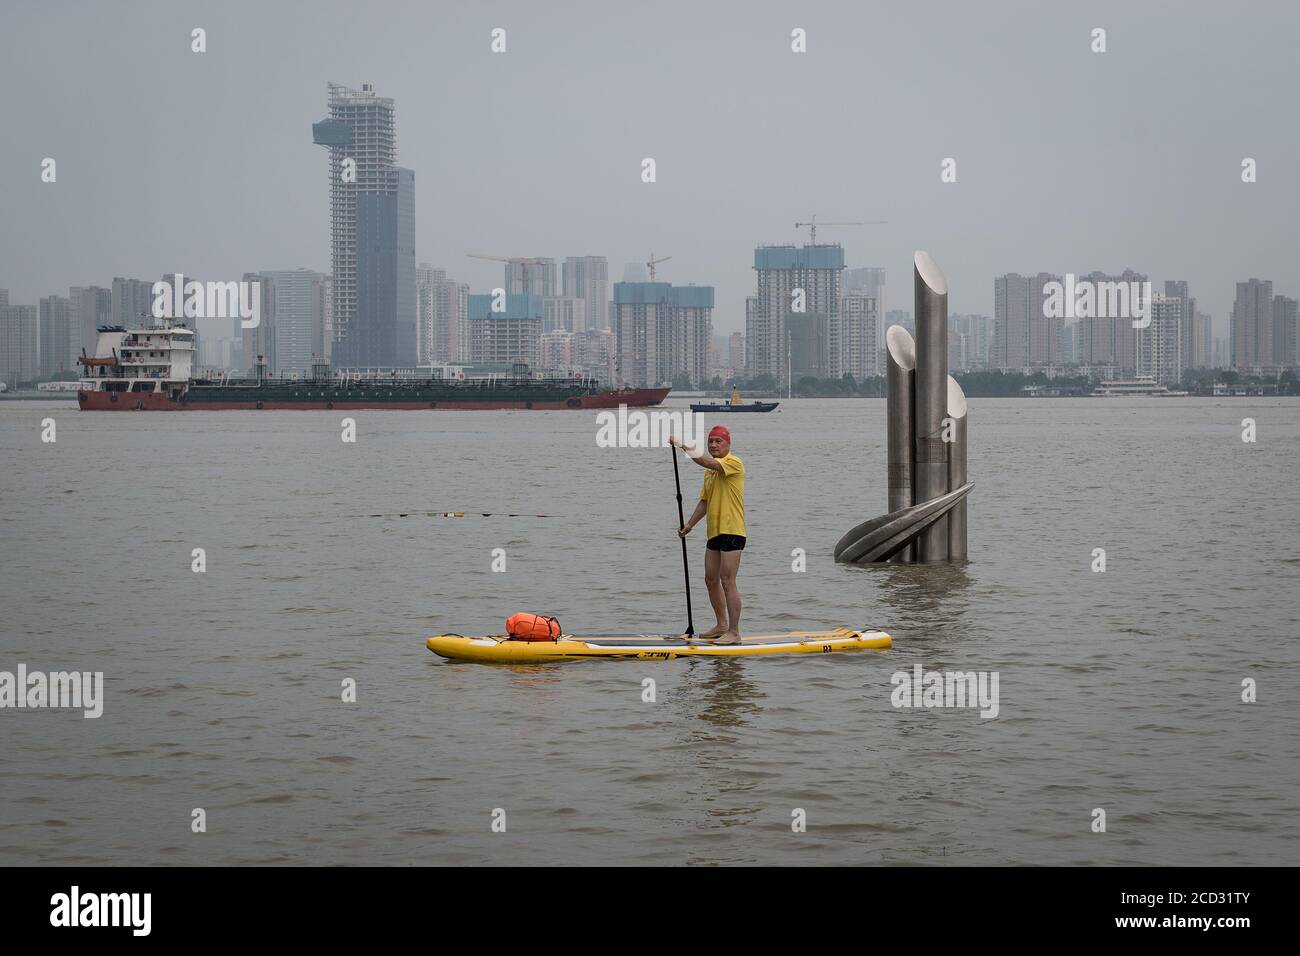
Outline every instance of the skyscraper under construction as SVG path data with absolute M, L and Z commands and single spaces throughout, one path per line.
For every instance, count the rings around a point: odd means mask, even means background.
M 335 366 L 380 368 L 414 366 L 417 362 L 413 171 L 396 166 L 396 140 L 393 99 L 376 96 L 372 84 L 363 84 L 360 91 L 329 83 L 329 117 L 313 125 L 313 142 L 328 148 L 331 207 L 333 293 L 332 360 Z

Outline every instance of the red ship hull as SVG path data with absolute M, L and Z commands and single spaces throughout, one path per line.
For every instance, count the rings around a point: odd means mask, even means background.
M 621 405 L 632 407 L 660 405 L 669 392 L 669 388 L 641 388 L 606 392 L 559 401 L 460 401 L 406 402 L 292 401 L 190 402 L 178 401 L 165 394 L 94 391 L 78 391 L 78 402 L 81 410 L 125 411 L 248 410 L 485 410 L 517 409 L 522 410 L 571 410 L 616 408 Z

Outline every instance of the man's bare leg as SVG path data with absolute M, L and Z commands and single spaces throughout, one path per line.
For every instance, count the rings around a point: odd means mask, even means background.
M 727 631 L 727 602 L 720 578 L 721 552 L 706 549 L 705 562 L 705 582 L 711 604 L 717 619 L 716 626 L 697 635 L 702 638 L 719 636 Z
M 724 641 L 732 643 L 740 641 L 739 626 L 742 606 L 741 597 L 737 585 L 738 570 L 742 554 L 741 550 L 719 552 L 720 558 L 719 576 L 721 588 L 725 596 L 725 603 L 729 624 L 723 636 Z

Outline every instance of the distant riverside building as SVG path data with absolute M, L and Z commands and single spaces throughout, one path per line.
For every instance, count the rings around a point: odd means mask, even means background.
M 994 300 L 995 324 L 992 365 L 1002 369 L 1022 368 L 1028 365 L 1029 326 L 1031 305 L 1029 297 L 1028 281 L 1023 276 L 1013 273 L 995 278 Z
M 1213 340 L 1212 367 L 1216 369 L 1223 369 L 1231 367 L 1232 361 L 1231 339 L 1223 337 L 1215 337 Z
M 115 277 L 112 281 L 110 296 L 110 324 L 119 325 L 128 328 L 155 325 L 152 306 L 155 299 L 152 281 Z
M 467 316 L 469 285 L 448 279 L 446 269 L 433 268 L 425 264 L 418 270 L 417 293 L 419 300 L 419 336 L 421 364 L 463 364 L 470 362 Z
M 80 369 L 75 360 L 79 350 L 73 346 L 79 344 L 79 330 L 76 326 L 69 299 L 55 295 L 43 298 L 39 302 L 39 336 L 40 376 L 47 378 L 70 372 L 79 373 Z
M 416 269 L 417 352 L 418 365 L 440 364 L 446 358 L 438 359 L 437 327 L 435 321 L 433 284 L 436 276 L 445 280 L 445 270 L 436 270 L 427 263 L 420 263 Z
M 728 364 L 736 375 L 742 375 L 746 372 L 745 359 L 746 342 L 744 332 L 735 332 L 730 335 L 728 342 Z
M 778 379 L 788 376 L 827 375 L 830 364 L 830 328 L 833 316 L 838 316 L 841 294 L 841 277 L 844 267 L 844 249 L 839 243 L 797 246 L 791 245 L 760 246 L 755 249 L 753 267 L 757 274 L 757 293 L 751 305 L 748 301 L 745 330 L 749 373 L 753 375 L 769 374 Z M 802 294 L 802 311 L 796 311 L 797 291 Z
M 324 291 L 323 319 L 325 328 L 324 337 L 324 357 L 326 362 L 332 363 L 333 344 L 335 340 L 334 328 L 333 290 L 334 286 L 332 274 L 325 278 Z
M 1213 346 L 1213 333 L 1211 316 L 1197 311 L 1193 325 L 1193 357 L 1191 368 L 1212 368 Z
M 326 275 L 308 269 L 264 271 L 260 274 L 272 284 L 274 319 L 274 342 L 275 368 L 277 372 L 309 374 L 314 363 L 325 361 L 324 334 L 325 330 L 324 309 Z
M 98 338 L 98 327 L 111 324 L 111 289 L 93 286 L 71 287 L 69 296 L 70 306 L 79 340 L 73 343 L 73 347 L 79 357 L 84 349 L 86 355 L 93 357 L 96 353 Z
M 1183 370 L 1196 367 L 1195 357 L 1197 333 L 1196 323 L 1197 307 L 1196 299 L 1190 296 L 1188 284 L 1185 280 L 1166 280 L 1164 284 L 1164 294 L 1168 297 L 1176 297 L 1181 300 L 1182 306 L 1181 324 L 1182 354 L 1181 363 Z
M 911 312 L 907 310 L 891 310 L 886 314 L 884 323 L 886 330 L 893 325 L 899 325 L 915 335 L 915 327 Z
M 1016 273 L 1006 274 L 995 279 L 994 300 L 995 309 L 991 364 L 996 367 L 1012 369 L 1029 368 L 1043 368 L 1060 365 L 1063 361 L 1062 337 L 1065 320 L 1063 316 L 1049 316 L 1045 307 L 1047 299 L 1046 287 L 1049 282 L 1063 282 L 1063 277 L 1041 272 L 1033 276 L 1022 276 Z
M 956 370 L 974 370 L 988 367 L 993 325 L 991 317 L 972 314 L 950 314 L 949 319 L 949 368 Z M 885 374 L 882 367 L 877 374 Z
M 509 294 L 525 294 L 546 297 L 553 297 L 557 295 L 556 270 L 556 261 L 550 258 L 537 258 L 533 259 L 515 259 L 504 264 L 504 289 Z
M 332 361 L 341 367 L 396 367 L 414 365 L 418 359 L 414 221 L 414 172 L 396 165 L 396 140 L 393 99 L 377 96 L 372 85 L 364 83 L 360 91 L 329 83 L 329 117 L 313 125 L 313 142 L 328 148 L 331 197 L 332 267 Z
M 221 337 L 209 335 L 204 337 L 197 364 L 200 369 L 216 372 L 227 370 L 235 371 L 244 369 L 242 338 L 225 336 Z
M 1183 370 L 1183 354 L 1182 335 L 1184 328 L 1184 312 L 1185 304 L 1181 298 L 1154 293 L 1150 305 L 1150 321 L 1145 328 L 1136 329 L 1136 374 L 1153 378 L 1157 384 L 1169 386 L 1175 385 L 1181 381 Z
M 663 282 L 614 284 L 614 339 L 618 381 L 631 386 L 651 386 L 669 383 L 684 374 L 696 385 L 709 379 L 714 289 L 709 286 L 677 286 Z
M 608 264 L 605 256 L 581 256 L 565 258 L 562 269 L 562 295 L 567 298 L 580 298 L 585 300 L 587 328 L 604 330 L 611 328 Z
M 604 384 L 610 384 L 615 378 L 613 332 L 609 330 L 593 330 L 582 332 L 561 331 L 543 332 L 540 341 L 540 367 L 561 373 L 576 372 Z
M 1273 297 L 1271 281 L 1252 278 L 1247 281 L 1236 283 L 1236 293 L 1230 326 L 1231 348 L 1231 363 L 1233 367 L 1245 368 L 1274 365 L 1273 342 Z
M 1102 316 L 1095 315 L 1079 319 L 1079 365 L 1091 367 L 1115 366 L 1121 373 L 1132 373 L 1136 368 L 1136 331 L 1133 326 L 1136 310 L 1145 307 L 1140 298 L 1143 283 L 1149 281 L 1149 277 L 1127 268 L 1121 275 L 1110 275 L 1097 271 L 1079 277 L 1078 282 L 1090 281 L 1099 292 L 1096 298 L 1099 305 L 1104 296 L 1100 292 L 1104 287 L 1101 283 L 1116 283 L 1137 284 L 1139 300 L 1129 302 L 1129 315 L 1123 316 L 1110 315 Z
M 1079 339 L 1080 323 L 1076 321 L 1066 324 L 1063 328 L 1061 337 L 1062 347 L 1062 357 L 1064 365 L 1079 365 Z
M 861 267 L 859 268 L 846 268 L 843 274 L 842 285 L 844 293 L 852 291 L 863 291 L 875 297 L 879 308 L 883 315 L 884 309 L 884 298 L 886 279 L 886 269 L 878 267 Z
M 880 349 L 878 300 L 874 291 L 855 289 L 842 294 L 839 308 L 829 322 L 829 375 L 837 379 L 848 373 L 857 381 L 879 375 L 878 354 Z
M 0 380 L 10 388 L 35 380 L 40 374 L 39 314 L 37 306 L 12 305 L 0 305 Z
M 239 319 L 234 317 L 217 319 L 207 317 L 206 281 L 180 267 L 174 272 L 164 272 L 158 281 L 164 282 L 169 290 L 174 290 L 178 272 L 185 287 L 193 283 L 204 290 L 203 299 L 204 317 L 184 315 L 184 310 L 187 297 L 184 288 L 180 288 L 181 306 L 179 310 L 174 309 L 173 319 L 193 331 L 192 344 L 195 351 L 193 357 L 197 358 L 202 349 L 202 339 L 210 334 L 226 335 L 233 334 L 240 326 Z M 124 315 L 113 313 L 109 316 L 110 324 L 122 325 L 128 328 L 135 326 L 154 326 L 159 321 L 152 317 L 152 307 L 155 297 L 151 296 L 148 317 L 137 316 L 132 322 Z M 237 292 L 234 301 L 236 313 L 239 301 Z M 154 283 L 149 283 L 151 292 Z
M 876 337 L 882 348 L 887 310 L 886 295 L 886 269 L 879 267 L 847 268 L 843 274 L 842 285 L 843 292 L 861 291 L 873 296 L 876 300 L 877 316 Z
M 543 309 L 543 297 L 532 295 L 505 295 L 505 311 L 492 312 L 492 303 L 496 297 L 491 294 L 470 294 L 467 301 L 469 334 L 469 363 L 475 365 L 509 365 L 520 361 L 534 367 L 541 364 L 540 341 L 542 333 Z
M 277 343 L 274 283 L 270 276 L 259 273 L 245 273 L 240 281 L 258 283 L 259 295 L 258 299 L 259 323 L 255 328 L 243 328 L 241 323 L 239 328 L 240 348 L 243 368 L 252 374 L 261 356 L 268 375 L 276 374 L 278 370 L 276 347 Z
M 582 332 L 587 330 L 586 299 L 563 296 L 551 296 L 545 298 L 543 304 L 543 332 L 557 331 Z
M 1274 364 L 1284 367 L 1297 367 L 1300 363 L 1300 358 L 1297 354 L 1298 331 L 1297 327 L 1298 305 L 1297 299 L 1279 295 L 1274 297 L 1272 303 Z

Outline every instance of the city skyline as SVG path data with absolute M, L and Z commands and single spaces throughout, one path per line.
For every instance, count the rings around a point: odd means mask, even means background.
M 417 171 L 416 256 L 484 292 L 500 283 L 499 265 L 467 257 L 478 249 L 511 256 L 605 256 L 614 277 L 654 254 L 674 258 L 660 267 L 663 282 L 706 281 L 718 290 L 713 324 L 720 334 L 744 330 L 744 299 L 753 294 L 752 249 L 763 243 L 806 242 L 792 224 L 809 218 L 885 218 L 886 225 L 838 229 L 818 239 L 840 241 L 849 267 L 879 267 L 903 277 L 913 248 L 927 248 L 948 263 L 955 311 L 993 315 L 990 275 L 1065 271 L 1079 262 L 1113 274 L 1126 268 L 1190 283 L 1218 338 L 1227 335 L 1236 284 L 1249 276 L 1269 277 L 1281 294 L 1297 292 L 1288 241 L 1300 208 L 1284 164 L 1298 140 L 1293 124 L 1277 123 L 1299 70 L 1285 49 L 1286 29 L 1222 11 L 1094 4 L 1086 22 L 1067 11 L 952 10 L 952 30 L 922 42 L 923 19 L 907 11 L 871 12 L 844 6 L 794 14 L 771 5 L 684 13 L 691 28 L 606 10 L 590 35 L 575 34 L 522 4 L 482 13 L 392 5 L 382 7 L 410 29 L 358 22 L 343 38 L 327 25 L 344 7 L 324 4 L 311 19 L 275 8 L 259 13 L 259 31 L 241 31 L 248 5 L 182 11 L 142 4 L 82 14 L 94 29 L 64 32 L 58 13 L 36 7 L 8 12 L 0 60 L 19 73 L 43 60 L 79 63 L 84 43 L 119 44 L 131 53 L 90 75 L 72 68 L 42 78 L 45 102 L 6 101 L 4 123 L 25 146 L 0 158 L 16 228 L 0 230 L 0 283 L 22 304 L 111 276 L 155 276 L 182 266 L 230 280 L 265 263 L 329 273 L 329 211 L 321 196 L 320 155 L 304 132 L 319 115 L 322 83 L 371 84 L 395 101 L 403 165 Z M 547 138 L 557 112 L 514 108 L 525 89 L 563 90 L 577 86 L 593 101 L 565 138 Z M 769 111 L 794 108 L 807 125 L 831 122 L 839 147 L 808 154 L 797 131 L 766 137 L 758 152 L 743 129 L 767 127 Z M 143 114 L 192 116 L 197 134 L 117 141 L 122 96 Z M 833 105 L 858 85 L 880 91 L 869 135 Z M 1203 52 L 1195 72 L 1158 68 L 1141 52 L 1155 45 Z M 649 54 L 657 42 L 701 54 L 665 77 Z M 929 102 L 947 103 L 947 131 L 913 130 L 908 118 Z M 202 130 L 233 135 L 257 148 L 205 150 Z M 855 29 L 891 37 L 865 57 L 848 38 Z M 1094 20 L 1110 30 L 1109 52 L 1091 54 L 1087 36 Z M 970 102 L 961 77 L 977 68 L 987 80 L 980 102 Z M 1006 21 L 975 49 L 963 43 L 969 26 Z M 1106 98 L 1122 97 L 1135 123 L 1109 123 Z M 999 53 L 1018 52 L 1036 83 L 998 64 Z M 188 32 L 200 22 L 208 32 L 207 53 L 191 53 Z M 808 30 L 808 53 L 790 51 L 791 27 Z M 940 183 L 940 160 L 958 159 L 957 183 Z M 440 59 L 415 55 L 431 37 L 445 41 Z M 507 52 L 490 52 L 490 29 L 507 29 Z M 1259 162 L 1258 182 L 1241 182 L 1243 156 Z M 752 97 L 724 77 L 766 80 Z M 58 160 L 58 180 L 41 182 L 41 160 Z M 656 158 L 657 182 L 641 182 L 641 160 Z M 927 73 L 917 75 L 908 58 L 927 48 Z M 991 112 L 990 90 L 1016 110 Z M 1213 147 L 1198 137 L 1208 117 L 1214 128 Z M 656 78 L 654 97 L 640 98 L 647 77 Z M 546 149 L 514 149 L 530 141 L 555 143 Z M 293 35 L 293 57 L 277 43 Z

